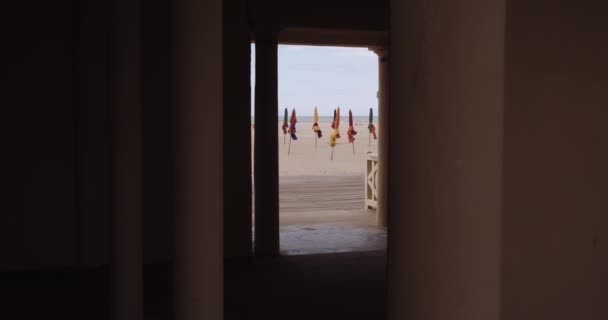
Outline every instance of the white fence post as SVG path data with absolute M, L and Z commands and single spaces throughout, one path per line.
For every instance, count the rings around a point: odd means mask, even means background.
M 377 191 L 377 185 L 378 159 L 377 154 L 373 153 L 368 153 L 366 163 L 365 186 L 365 196 L 366 194 L 365 203 L 365 209 L 376 209 L 377 207 L 378 196 Z

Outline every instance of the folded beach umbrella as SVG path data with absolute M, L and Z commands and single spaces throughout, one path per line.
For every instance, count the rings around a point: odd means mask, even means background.
M 313 131 L 317 134 L 317 138 L 321 138 L 322 137 L 322 133 L 318 124 L 318 113 L 317 108 L 315 105 L 313 117 L 313 122 L 314 122 L 312 127 Z M 316 139 L 315 142 L 316 144 Z
M 336 140 L 340 138 L 339 129 L 340 115 L 340 111 L 339 106 L 334 112 L 334 120 L 332 123 L 331 127 L 333 128 L 329 141 L 330 146 L 332 147 L 331 158 L 333 161 L 333 154 L 334 148 L 336 144 Z
M 284 142 L 285 144 L 285 139 L 286 135 L 288 132 L 287 128 L 289 127 L 288 122 L 288 111 L 286 107 L 284 110 L 284 120 L 282 125 L 282 129 L 284 134 Z
M 340 117 L 339 112 L 339 108 L 338 108 L 334 110 L 334 119 L 331 125 L 332 131 L 331 136 L 330 134 L 330 139 L 329 143 L 331 147 L 334 147 L 336 143 L 336 140 L 340 138 L 339 129 L 339 123 Z
M 349 108 L 349 126 L 347 132 L 349 144 L 350 142 L 352 145 L 353 151 L 353 155 L 355 152 L 354 145 L 355 137 L 354 137 L 357 133 L 354 128 L 353 123 L 352 111 Z
M 291 141 L 293 140 L 297 140 L 296 132 L 296 128 L 295 126 L 297 121 L 296 116 L 295 107 L 292 111 L 291 117 L 289 123 L 290 121 L 288 132 L 290 135 L 289 145 L 288 150 L 288 156 L 290 153 Z
M 295 107 L 292 111 L 292 113 L 289 121 L 290 123 L 289 127 L 288 132 L 290 135 L 291 139 L 296 140 L 297 140 L 296 132 L 296 128 L 295 126 L 297 121 L 296 116 Z
M 369 120 L 368 129 L 370 132 L 372 136 L 373 134 L 374 139 L 377 139 L 376 130 L 376 129 L 373 123 L 373 110 L 374 109 L 370 108 L 369 116 Z
M 347 133 L 349 143 L 353 143 L 355 140 L 354 136 L 357 134 L 357 130 L 356 132 L 353 125 L 353 121 L 352 112 L 349 108 L 349 125 Z
M 370 108 L 369 116 L 369 120 L 368 129 L 370 133 L 368 147 L 372 146 L 371 145 L 371 137 L 373 134 L 373 138 L 377 140 L 376 129 L 373 123 L 373 110 L 374 109 Z
M 335 128 L 338 129 L 337 134 L 337 138 L 340 138 L 339 130 L 340 118 L 341 120 L 340 112 L 340 108 L 339 106 L 336 110 L 335 124 Z

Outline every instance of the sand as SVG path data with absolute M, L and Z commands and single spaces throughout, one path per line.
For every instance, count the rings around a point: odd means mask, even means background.
M 315 135 L 312 129 L 312 122 L 298 122 L 296 126 L 298 140 L 291 141 L 291 149 L 288 156 L 289 142 L 289 133 L 283 143 L 284 136 L 280 127 L 282 123 L 280 121 L 277 139 L 279 146 L 279 176 L 335 176 L 346 175 L 350 176 L 357 175 L 363 176 L 368 152 L 377 153 L 377 140 L 371 139 L 371 146 L 368 147 L 369 130 L 367 128 L 368 122 L 360 122 L 353 124 L 357 133 L 354 144 L 355 150 L 354 155 L 352 144 L 348 143 L 347 131 L 349 122 L 340 123 L 340 132 L 341 138 L 337 140 L 334 152 L 333 161 L 330 160 L 331 148 L 328 143 L 331 130 L 330 123 L 320 123 L 323 137 L 317 140 L 317 144 L 315 148 Z M 252 129 L 252 140 L 256 130 Z

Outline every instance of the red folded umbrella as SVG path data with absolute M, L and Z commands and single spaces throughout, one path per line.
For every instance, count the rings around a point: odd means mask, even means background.
M 292 111 L 291 117 L 289 123 L 290 121 L 290 127 L 289 125 L 288 133 L 290 133 L 291 139 L 296 140 L 297 140 L 296 132 L 296 128 L 295 126 L 297 121 L 296 116 L 295 107 Z
M 347 131 L 348 139 L 349 143 L 353 143 L 355 140 L 354 136 L 357 134 L 357 130 L 356 132 L 353 126 L 353 121 L 352 112 L 349 108 L 349 126 Z

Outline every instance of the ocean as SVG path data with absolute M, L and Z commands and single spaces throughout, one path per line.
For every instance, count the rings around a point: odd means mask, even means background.
M 370 116 L 353 116 L 353 122 L 363 122 L 367 123 Z M 297 116 L 297 122 L 313 122 L 313 116 Z M 333 120 L 333 116 L 319 116 L 319 123 L 331 123 Z M 341 115 L 341 124 L 348 123 L 348 115 Z M 277 119 L 281 122 L 284 120 L 282 115 Z M 374 116 L 374 123 L 377 123 L 377 116 Z M 252 115 L 251 119 L 251 123 L 254 123 L 254 118 Z

